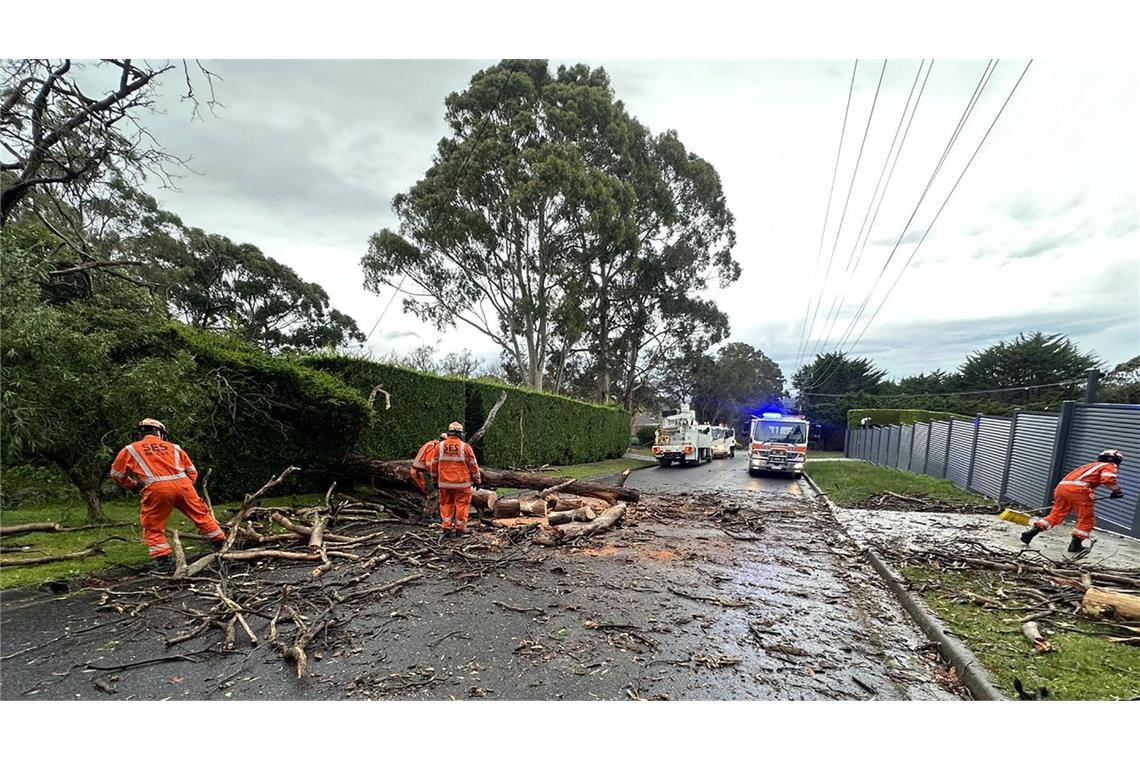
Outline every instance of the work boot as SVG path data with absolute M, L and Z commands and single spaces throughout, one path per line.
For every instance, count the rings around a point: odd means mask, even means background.
M 1033 526 L 1021 534 L 1020 539 L 1022 542 L 1028 546 L 1034 538 L 1041 532 L 1040 528 Z
M 172 555 L 165 555 L 163 556 L 155 557 L 153 561 L 153 567 L 156 572 L 163 574 L 169 574 L 173 572 L 174 568 L 174 561 Z
M 212 551 L 215 553 L 221 552 L 225 546 L 225 539 L 224 538 L 211 541 Z
M 449 528 L 444 530 L 443 534 L 444 538 L 454 538 L 457 534 L 455 530 Z
M 1084 550 L 1082 538 L 1073 536 L 1068 547 L 1067 551 L 1074 554 L 1082 552 Z

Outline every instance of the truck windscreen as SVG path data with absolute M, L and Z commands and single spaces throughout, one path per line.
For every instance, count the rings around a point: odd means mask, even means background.
M 752 428 L 752 441 L 762 443 L 767 442 L 801 444 L 806 442 L 805 427 L 803 423 L 788 422 L 772 420 L 754 420 Z

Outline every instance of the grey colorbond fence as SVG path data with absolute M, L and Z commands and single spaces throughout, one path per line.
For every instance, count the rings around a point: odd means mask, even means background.
M 1126 459 L 1119 471 L 1119 483 L 1127 498 L 1116 500 L 1099 498 L 1097 505 L 1098 527 L 1140 538 L 1140 405 L 1086 404 L 1065 401 L 1060 412 L 1017 411 L 1010 417 L 980 415 L 974 418 L 848 430 L 847 449 L 849 456 L 889 467 L 951 480 L 955 484 L 996 500 L 1035 509 L 1047 506 L 1052 502 L 1052 489 L 1070 470 L 1092 461 L 1104 448 L 1122 449 Z M 1106 497 L 1108 492 L 1098 492 L 1097 497 Z

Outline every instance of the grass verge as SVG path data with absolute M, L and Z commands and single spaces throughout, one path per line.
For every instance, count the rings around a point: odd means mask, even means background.
M 137 499 L 105 501 L 104 511 L 108 525 L 89 525 L 84 507 L 80 503 L 67 501 L 0 509 L 0 524 L 9 525 L 42 522 L 58 522 L 62 527 L 89 528 L 72 532 L 37 532 L 4 537 L 4 547 L 30 547 L 30 551 L 4 552 L 4 559 L 28 558 L 57 555 L 80 551 L 97 541 L 112 538 L 122 538 L 102 544 L 103 553 L 82 558 L 37 565 L 0 568 L 0 588 L 35 585 L 50 581 L 71 579 L 113 568 L 145 565 L 149 559 L 138 522 L 139 508 Z M 169 530 L 178 529 L 189 554 L 201 553 L 206 547 L 206 541 L 198 537 L 196 527 L 183 515 L 175 510 L 168 524 Z M 268 498 L 262 501 L 265 505 L 316 504 L 323 500 L 323 493 Z M 238 503 L 214 505 L 218 520 L 224 522 Z
M 934 613 L 969 647 L 993 675 L 997 686 L 1010 697 L 1017 699 L 1012 682 L 1019 678 L 1027 690 L 1048 686 L 1050 700 L 1105 700 L 1134 699 L 1140 696 L 1140 648 L 1109 641 L 1104 637 L 1112 630 L 1096 622 L 1075 616 L 1065 618 L 1066 629 L 1042 622 L 1041 629 L 1056 650 L 1043 654 L 1037 652 L 1022 635 L 1019 618 L 1025 612 L 986 609 L 968 600 L 967 593 L 994 599 L 1009 590 L 1010 581 L 991 571 L 941 571 L 933 568 L 912 566 L 902 568 L 903 574 L 921 594 Z
M 541 474 L 553 477 L 575 478 L 584 479 L 600 477 L 620 473 L 627 469 L 633 470 L 655 466 L 655 462 L 618 458 L 604 460 L 596 462 L 560 467 L 549 470 L 543 470 Z
M 817 462 L 809 466 L 808 473 L 824 492 L 839 506 L 858 502 L 869 496 L 887 491 L 945 501 L 957 504 L 992 504 L 993 502 L 985 497 L 965 491 L 950 481 L 891 469 L 859 461 Z
M 812 450 L 808 449 L 807 456 L 809 460 L 813 459 L 828 458 L 844 458 L 845 454 L 842 450 L 838 451 L 830 451 Z

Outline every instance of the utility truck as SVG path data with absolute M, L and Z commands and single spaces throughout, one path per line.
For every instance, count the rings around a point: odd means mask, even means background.
M 712 444 L 712 454 L 713 458 L 727 458 L 734 457 L 736 444 L 735 433 L 734 429 L 722 424 L 711 428 Z
M 809 423 L 804 417 L 768 411 L 759 417 L 753 417 L 751 423 L 748 468 L 750 474 L 769 472 L 789 472 L 796 478 L 802 477 L 806 461 Z
M 713 441 L 709 423 L 698 423 L 695 412 L 684 406 L 679 412 L 666 416 L 656 433 L 652 452 L 659 465 L 665 466 L 675 463 L 695 465 L 712 460 Z

